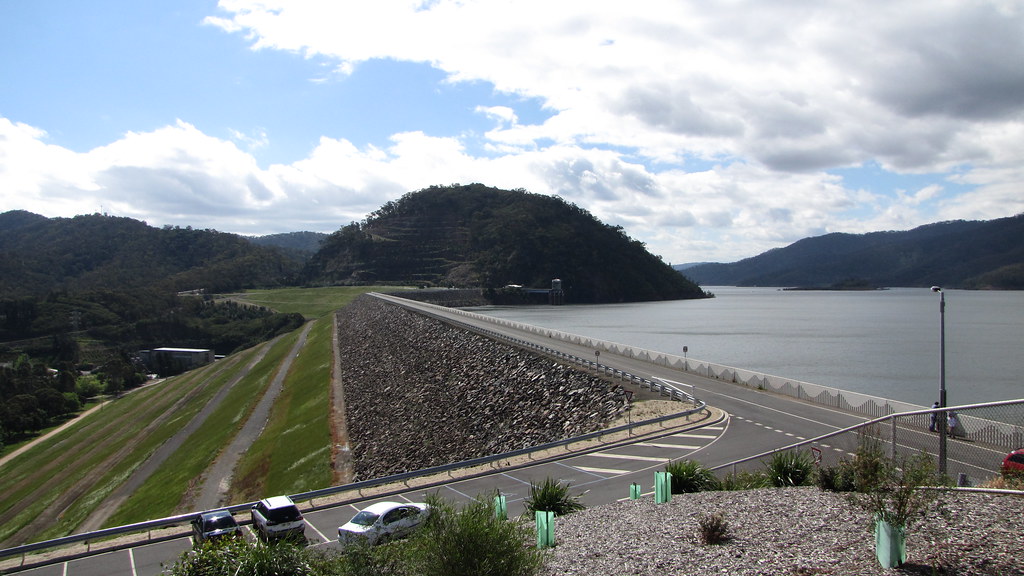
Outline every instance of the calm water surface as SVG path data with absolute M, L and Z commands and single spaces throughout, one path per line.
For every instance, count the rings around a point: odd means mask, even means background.
M 473 308 L 480 313 L 681 356 L 686 345 L 687 357 L 928 406 L 939 397 L 940 333 L 939 295 L 927 289 L 895 289 L 865 292 L 789 291 L 769 288 L 707 287 L 717 298 L 702 300 L 610 305 L 586 305 Z M 956 404 L 1024 398 L 1024 292 L 950 291 L 946 291 L 946 383 L 949 404 Z

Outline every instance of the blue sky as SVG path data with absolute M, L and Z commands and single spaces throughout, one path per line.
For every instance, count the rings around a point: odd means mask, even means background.
M 668 262 L 733 261 L 821 233 L 899 230 L 949 219 L 989 219 L 1024 213 L 1024 7 L 1018 2 L 798 2 L 649 0 L 626 4 L 535 0 L 380 0 L 370 3 L 305 0 L 138 1 L 0 0 L 0 210 L 22 209 L 53 217 L 99 212 L 142 219 L 155 226 L 178 225 L 250 234 L 311 230 L 331 232 L 405 193 L 438 184 L 475 182 L 561 196 L 637 238 Z

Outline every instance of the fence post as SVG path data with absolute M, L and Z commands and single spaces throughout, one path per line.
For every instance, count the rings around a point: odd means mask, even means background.
M 890 416 L 891 424 L 891 432 L 890 455 L 889 454 L 890 460 L 895 460 L 896 456 L 896 442 L 897 444 L 896 434 L 897 430 L 896 419 L 894 415 Z

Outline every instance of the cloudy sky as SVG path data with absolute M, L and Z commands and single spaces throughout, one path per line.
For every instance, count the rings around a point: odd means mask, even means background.
M 0 210 L 23 209 L 52 217 L 101 212 L 144 220 L 153 226 L 178 225 L 255 235 L 306 230 L 331 232 L 407 192 L 438 184 L 475 182 L 560 196 L 642 241 L 668 262 L 733 261 L 821 233 L 899 230 L 950 219 L 992 219 L 1024 212 L 1024 4 L 1018 0 L 826 1 L 757 0 L 600 2 L 569 0 L 173 0 L 0 0 Z

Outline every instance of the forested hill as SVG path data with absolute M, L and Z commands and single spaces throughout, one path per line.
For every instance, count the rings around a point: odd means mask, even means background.
M 1024 214 L 1011 217 L 988 221 L 952 221 L 922 226 L 909 231 L 871 233 L 859 235 L 836 233 L 801 240 L 789 246 L 730 264 L 703 264 L 686 268 L 684 273 L 704 285 L 831 287 L 845 288 L 868 287 L 925 287 L 937 284 L 949 288 L 988 289 L 1024 289 Z
M 552 279 L 561 279 L 567 302 L 611 302 L 698 298 L 707 296 L 698 286 L 647 251 L 643 243 L 629 238 L 620 227 L 603 224 L 588 212 L 557 197 L 498 189 L 476 184 L 429 188 L 408 194 L 381 207 L 360 223 L 351 223 L 328 237 L 306 268 L 307 283 L 377 283 L 398 282 L 437 286 L 479 286 L 498 289 L 508 285 L 542 288 L 550 287 Z
M 22 211 L 10 211 L 0 214 L 0 294 L 7 298 L 44 294 L 51 291 L 126 290 L 142 287 L 177 291 L 199 289 L 215 292 L 229 291 L 247 287 L 285 285 L 294 282 L 300 266 L 295 260 L 284 257 L 279 249 L 255 245 L 241 236 L 213 231 L 174 227 L 154 228 L 141 221 L 98 214 L 52 219 Z

